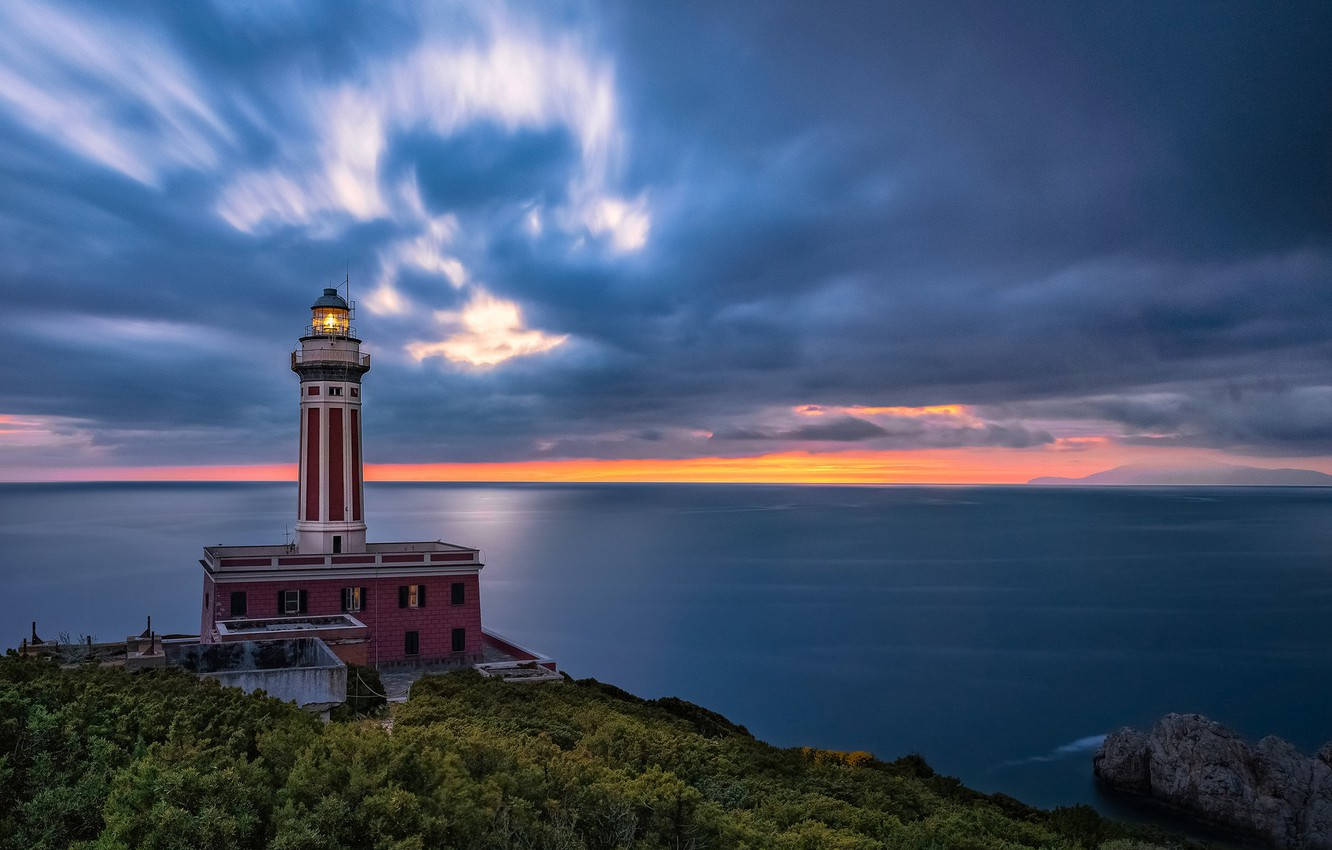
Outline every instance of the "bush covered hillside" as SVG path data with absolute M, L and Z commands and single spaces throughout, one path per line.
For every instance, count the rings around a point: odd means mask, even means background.
M 130 674 L 117 669 L 60 670 L 46 662 L 11 657 L 0 661 L 0 846 L 16 848 L 465 848 L 1135 848 L 1150 844 L 1082 807 L 1043 813 L 1001 796 L 983 796 L 935 774 L 917 757 L 883 763 L 866 754 L 773 748 L 717 715 L 676 699 L 645 701 L 593 681 L 541 686 L 504 685 L 468 672 L 424 679 L 386 725 L 380 717 L 322 724 L 289 705 L 226 690 L 173 670 Z

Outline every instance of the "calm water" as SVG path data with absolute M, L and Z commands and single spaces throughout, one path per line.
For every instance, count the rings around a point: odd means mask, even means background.
M 483 548 L 483 608 L 487 625 L 553 655 L 575 676 L 594 676 L 645 696 L 678 695 L 723 713 L 775 744 L 870 750 L 887 758 L 914 751 L 970 785 L 1045 805 L 1097 800 L 1089 774 L 1094 737 L 1122 724 L 1143 724 L 1170 710 L 1205 712 L 1253 736 L 1277 732 L 1309 751 L 1332 735 L 1332 489 L 1084 489 L 791 487 L 696 485 L 369 485 L 367 499 L 372 540 L 441 538 Z M 148 613 L 160 631 L 198 631 L 201 545 L 281 542 L 296 499 L 291 485 L 0 485 L 0 645 L 16 645 L 35 617 L 42 635 L 92 632 L 102 639 L 140 630 Z

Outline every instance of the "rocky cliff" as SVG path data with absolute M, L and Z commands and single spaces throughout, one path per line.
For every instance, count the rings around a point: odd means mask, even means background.
M 1253 834 L 1281 848 L 1314 848 L 1332 850 L 1332 742 L 1324 746 L 1315 757 L 1308 757 L 1280 738 L 1269 736 L 1252 745 L 1231 730 L 1201 715 L 1169 714 L 1159 720 L 1148 734 L 1126 727 L 1108 736 L 1093 760 L 1095 775 L 1110 789 L 1148 797 L 1203 820 Z

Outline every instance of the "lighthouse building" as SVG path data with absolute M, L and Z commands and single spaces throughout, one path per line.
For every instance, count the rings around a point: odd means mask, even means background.
M 312 319 L 291 355 L 290 366 L 299 378 L 299 480 L 294 540 L 283 545 L 206 547 L 200 563 L 204 570 L 201 640 L 207 643 L 290 637 L 319 637 L 345 662 L 378 666 L 430 663 L 469 664 L 486 660 L 494 653 L 521 658 L 525 653 L 494 635 L 482 634 L 479 575 L 483 566 L 478 549 L 437 541 L 370 543 L 366 541 L 362 425 L 363 379 L 372 367 L 351 324 L 352 310 L 336 289 L 329 288 L 312 305 Z

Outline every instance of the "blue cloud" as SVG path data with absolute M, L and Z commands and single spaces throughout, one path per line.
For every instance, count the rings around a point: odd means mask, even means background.
M 762 433 L 767 445 L 939 446 L 942 439 L 1019 447 L 1048 443 L 1053 421 L 1106 423 L 1124 437 L 1258 451 L 1327 452 L 1332 440 L 1317 423 L 1332 378 L 1324 317 L 1332 306 L 1332 123 L 1327 4 L 1176 6 L 1143 16 L 1116 10 L 976 3 L 950 9 L 885 5 L 838 11 L 798 3 L 724 6 L 307 4 L 12 3 L 0 7 L 0 274 L 16 356 L 0 360 L 0 413 L 48 418 L 73 435 L 38 460 L 56 464 L 288 460 L 291 379 L 281 366 L 313 293 L 349 272 L 376 367 L 368 385 L 370 460 L 510 459 L 557 453 L 671 456 L 716 450 L 725 431 Z M 966 435 L 876 433 L 877 423 L 757 427 L 765 411 L 808 405 L 984 405 L 996 415 Z M 1279 376 L 1282 385 L 1244 391 L 1263 405 L 1261 417 L 1216 389 L 1236 374 Z M 491 364 L 495 351 L 528 352 Z

